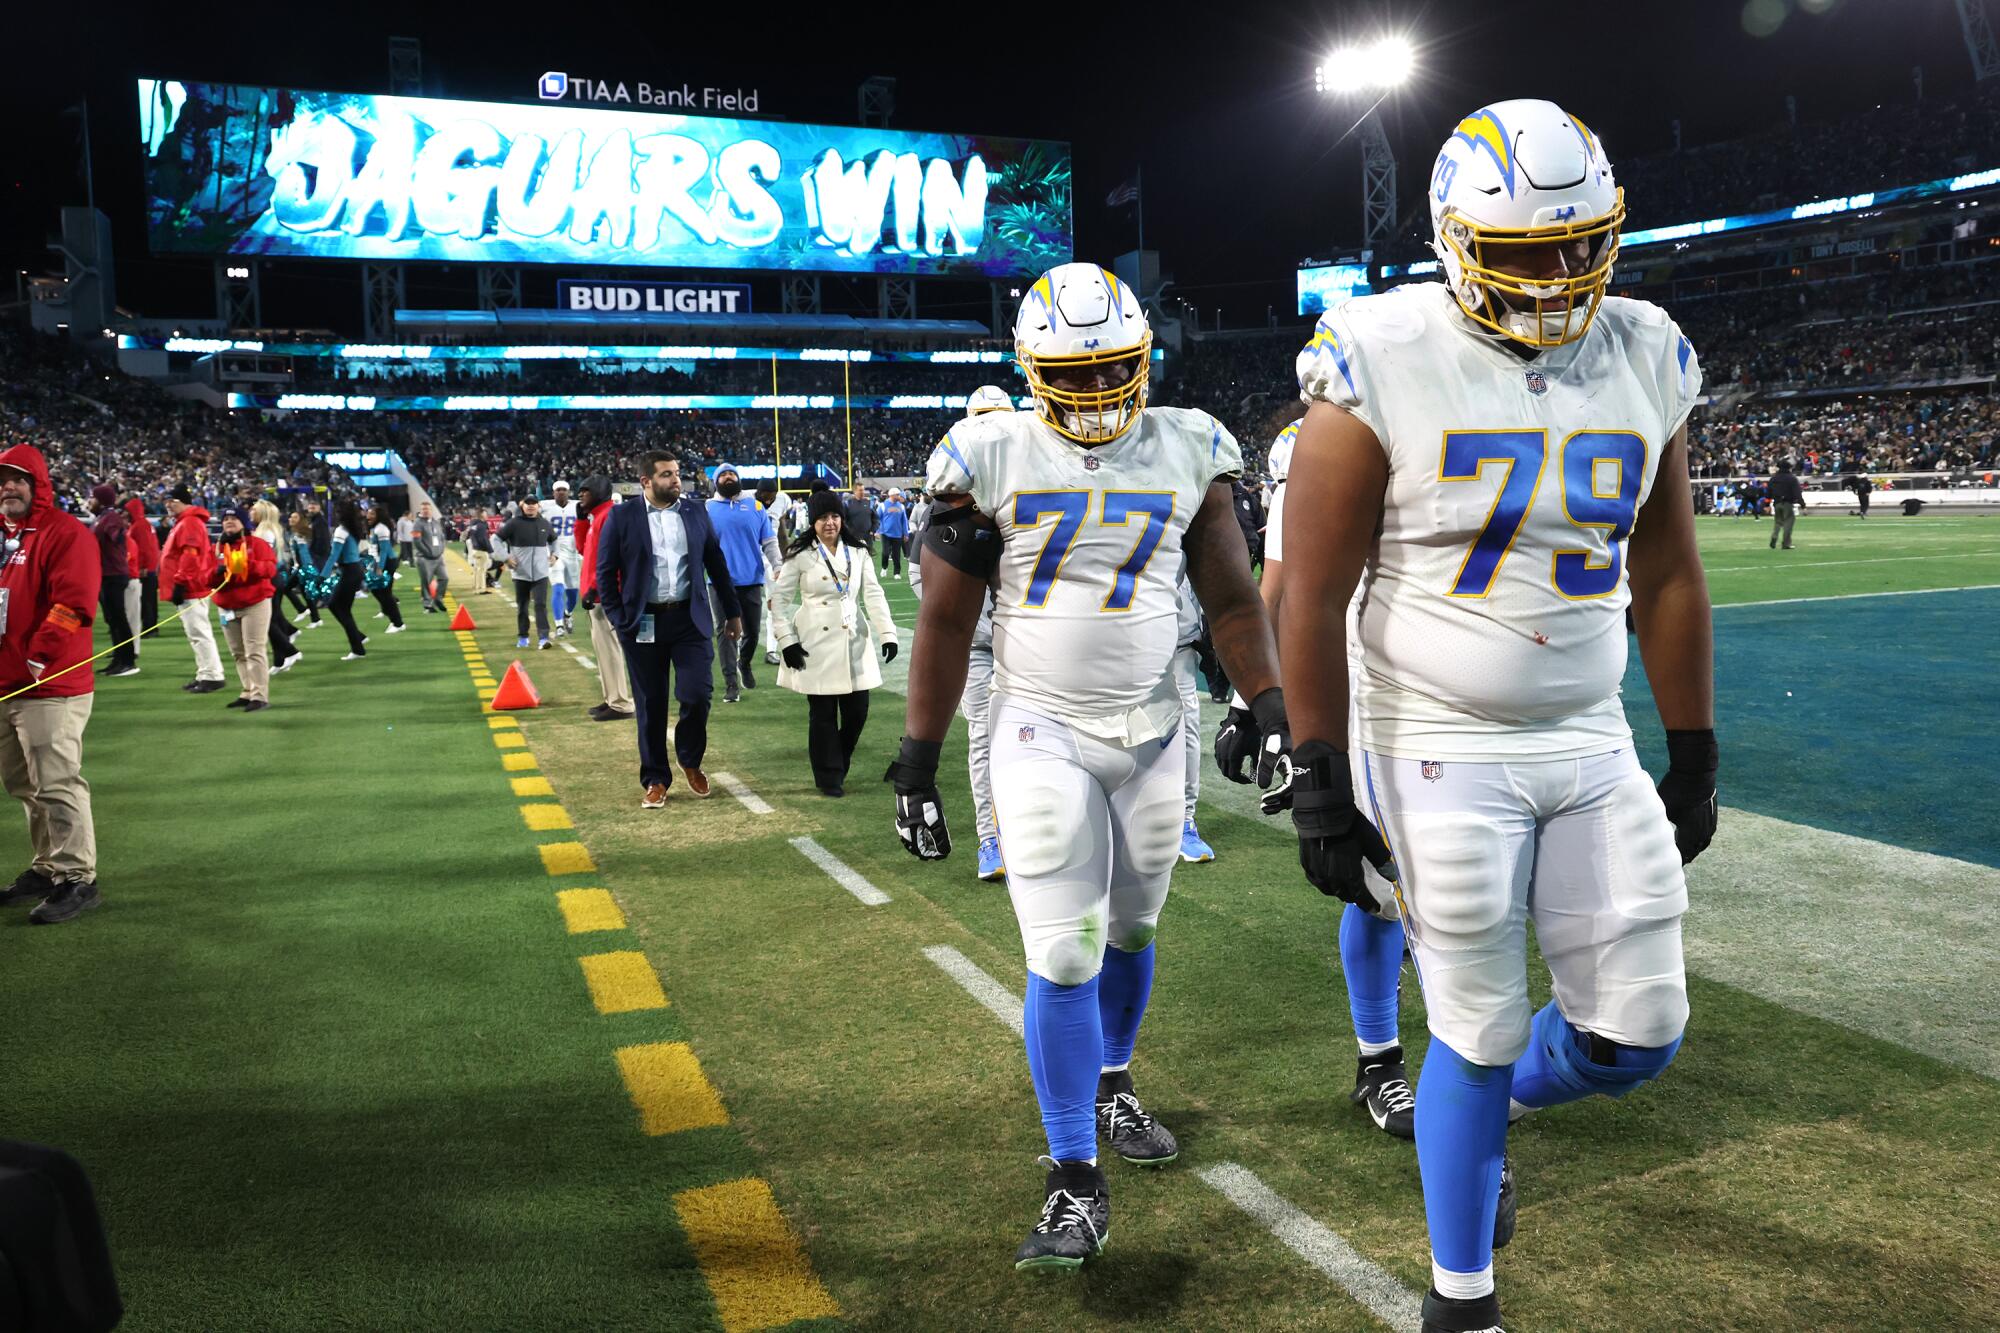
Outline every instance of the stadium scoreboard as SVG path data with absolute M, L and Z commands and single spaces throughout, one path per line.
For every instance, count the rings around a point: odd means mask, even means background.
M 1069 145 L 1043 140 L 717 118 L 581 106 L 482 102 L 141 79 L 138 84 L 150 245 L 156 252 L 236 256 L 793 271 L 1001 279 L 1035 274 L 1073 257 Z

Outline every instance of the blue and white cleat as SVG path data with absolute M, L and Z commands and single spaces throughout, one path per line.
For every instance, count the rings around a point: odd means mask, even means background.
M 517 639 L 517 648 L 521 649 L 525 649 L 529 647 L 529 639 L 524 636 Z
M 1004 879 L 1006 874 L 998 837 L 988 837 L 980 841 L 978 849 L 978 865 L 977 878 L 982 881 L 996 882 Z
M 1216 860 L 1216 854 L 1212 847 L 1202 839 L 1192 818 L 1188 818 L 1184 823 L 1181 840 L 1180 857 L 1183 862 L 1194 863 L 1210 862 Z

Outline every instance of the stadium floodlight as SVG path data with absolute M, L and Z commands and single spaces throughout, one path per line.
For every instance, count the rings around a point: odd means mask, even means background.
M 1391 90 L 1407 82 L 1415 71 L 1415 51 L 1407 37 L 1392 35 L 1368 44 L 1343 47 L 1330 53 L 1324 63 L 1315 67 L 1315 89 L 1322 94 L 1341 94 Z

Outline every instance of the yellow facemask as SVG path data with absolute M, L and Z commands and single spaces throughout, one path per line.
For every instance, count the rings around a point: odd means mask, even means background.
M 1625 215 L 1621 188 L 1611 211 L 1599 217 L 1522 230 L 1486 229 L 1456 214 L 1447 214 L 1439 230 L 1459 269 L 1460 279 L 1450 287 L 1463 313 L 1476 324 L 1512 341 L 1537 349 L 1565 345 L 1583 338 L 1594 319 L 1609 283 L 1618 252 L 1618 234 Z M 1509 250 L 1527 246 L 1562 245 L 1585 241 L 1595 257 L 1586 270 L 1560 277 L 1530 280 L 1501 270 Z M 1476 301 L 1467 300 L 1466 286 L 1478 293 Z

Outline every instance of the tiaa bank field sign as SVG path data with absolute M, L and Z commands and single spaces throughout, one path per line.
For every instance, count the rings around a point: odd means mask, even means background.
M 745 314 L 751 311 L 751 288 L 746 284 L 678 283 L 635 281 L 594 281 L 563 279 L 558 281 L 558 307 L 565 311 L 608 314 Z

